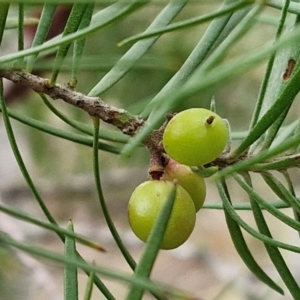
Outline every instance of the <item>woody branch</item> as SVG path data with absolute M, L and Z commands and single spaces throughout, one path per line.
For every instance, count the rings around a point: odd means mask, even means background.
M 48 79 L 43 78 L 29 73 L 20 71 L 0 70 L 0 76 L 9 80 L 15 83 L 29 87 L 36 92 L 45 94 L 52 98 L 53 100 L 60 99 L 72 105 L 80 108 L 87 112 L 90 116 L 97 117 L 105 122 L 110 124 L 118 128 L 126 135 L 132 136 L 137 132 L 140 127 L 144 125 L 144 120 L 130 114 L 126 110 L 114 107 L 104 102 L 98 97 L 92 97 L 73 90 L 68 84 L 56 84 L 50 87 Z
M 117 108 L 106 103 L 98 97 L 92 97 L 73 90 L 68 84 L 60 84 L 50 85 L 49 80 L 27 72 L 7 70 L 0 70 L 0 76 L 13 82 L 30 88 L 36 92 L 45 94 L 54 100 L 61 99 L 67 103 L 82 109 L 87 112 L 91 116 L 96 117 L 107 123 L 111 124 L 119 129 L 125 134 L 133 137 L 141 127 L 145 124 L 144 120 L 133 115 L 123 109 Z M 161 128 L 152 132 L 144 142 L 150 153 L 150 163 L 149 174 L 153 179 L 158 179 L 162 176 L 166 162 L 163 148 L 161 142 L 162 135 L 165 125 L 165 123 Z

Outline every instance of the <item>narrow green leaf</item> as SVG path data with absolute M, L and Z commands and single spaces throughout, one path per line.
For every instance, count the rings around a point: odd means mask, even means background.
M 110 291 L 106 286 L 100 279 L 100 278 L 95 275 L 93 275 L 92 278 L 94 281 L 94 283 L 101 292 L 105 298 L 105 299 L 110 300 L 116 300 L 115 298 Z M 82 268 L 88 276 L 90 279 L 91 277 L 91 273 L 96 273 L 96 270 L 94 269 L 86 268 Z M 76 262 L 78 262 L 82 264 L 87 264 L 85 265 L 89 266 L 86 262 L 80 255 L 77 251 L 77 258 Z M 73 266 L 78 268 L 78 265 L 73 263 Z M 73 261 L 74 263 L 74 260 L 70 260 Z M 72 266 L 72 263 L 71 264 Z
M 275 147 L 281 144 L 286 141 L 286 139 L 290 138 L 292 136 L 296 137 L 297 135 L 298 137 L 298 131 L 300 128 L 300 124 L 299 120 L 295 120 L 295 121 L 287 125 L 283 126 L 281 126 L 280 130 L 272 144 L 272 147 Z M 294 147 L 290 150 L 288 151 L 291 153 L 296 153 L 297 151 L 297 147 Z
M 252 209 L 250 203 L 248 202 L 241 202 L 239 203 L 234 203 L 232 204 L 232 208 L 235 210 L 250 210 Z M 222 210 L 224 209 L 223 206 L 222 202 L 217 202 L 219 203 L 204 203 L 204 204 L 201 209 L 211 209 Z M 270 204 L 276 208 L 280 209 L 289 208 L 290 208 L 290 205 L 280 200 L 276 201 L 271 201 Z M 263 210 L 265 210 L 265 208 L 261 206 L 259 207 Z
M 295 137 L 300 135 L 300 120 L 298 120 L 294 121 L 296 122 L 297 126 L 296 126 L 294 131 L 293 132 L 293 136 Z M 300 144 L 296 145 L 290 150 L 292 154 L 293 153 L 299 153 L 300 151 Z M 280 140 L 278 142 L 279 143 L 283 141 L 278 138 L 276 139 Z M 276 143 L 277 141 L 277 140 L 275 141 Z M 281 135 L 280 136 L 281 138 Z
M 66 264 L 64 268 L 64 300 L 77 300 L 78 298 L 78 282 L 77 267 L 69 264 Z M 73 237 L 67 236 L 65 240 L 65 254 L 66 258 L 71 259 L 69 260 L 76 259 L 77 256 L 75 239 Z M 67 226 L 67 230 L 74 232 L 73 224 L 71 220 L 70 219 Z
M 0 84 L 0 108 L 2 112 L 4 124 L 6 128 L 8 137 L 13 151 L 18 164 L 26 182 L 33 194 L 36 200 L 47 218 L 49 222 L 57 226 L 57 223 L 51 214 L 37 190 L 27 170 L 20 153 L 16 142 L 10 122 L 3 94 L 3 82 L 1 77 Z M 97 286 L 107 298 L 107 299 L 114 300 L 114 298 L 105 286 L 98 277 L 95 277 L 95 283 Z M 57 234 L 64 243 L 64 239 L 65 241 L 65 236 L 57 231 Z M 78 258 L 82 261 L 84 261 L 79 254 L 78 253 Z
M 283 111 L 285 111 L 287 106 L 288 107 L 291 105 L 300 88 L 298 83 L 300 79 L 300 68 L 297 68 L 294 73 L 289 82 L 283 89 L 272 106 L 271 106 L 261 118 L 251 130 L 246 138 L 242 142 L 233 152 L 231 155 L 232 158 L 236 158 L 247 150 L 257 139 L 261 137 L 272 124 L 276 121 Z
M 300 51 L 298 46 L 295 45 L 288 48 L 278 52 L 275 59 L 270 81 L 262 108 L 261 115 L 268 109 L 286 85 L 288 85 L 291 74 L 294 72 L 294 69 L 299 68 L 299 64 L 294 66 L 299 59 Z M 275 138 L 277 133 L 281 127 L 283 122 L 284 121 L 289 110 L 291 105 L 287 105 L 277 120 L 272 125 L 268 130 L 261 149 L 267 149 L 273 142 Z M 284 24 L 286 17 L 287 12 L 287 8 L 290 4 L 291 0 L 285 0 L 285 4 L 283 9 L 278 31 L 277 36 L 284 34 L 283 29 Z M 293 30 L 295 29 L 299 22 L 298 17 L 294 15 L 294 22 L 295 24 Z M 300 41 L 298 36 L 298 42 Z
M 71 87 L 75 87 L 77 83 L 77 78 L 79 70 L 81 63 L 81 59 L 83 52 L 83 51 L 85 44 L 85 39 L 79 39 L 74 42 L 73 58 L 72 65 L 72 71 L 71 76 L 70 83 L 69 83 Z M 82 17 L 82 19 L 80 23 L 78 28 L 79 30 L 88 27 L 91 21 L 94 9 L 94 3 L 90 3 L 92 4 L 87 4 L 86 9 Z
M 234 221 L 247 232 L 254 237 L 264 242 L 279 248 L 285 249 L 292 252 L 299 253 L 300 253 L 300 249 L 299 247 L 284 243 L 270 238 L 258 232 L 250 226 L 244 221 L 241 218 L 236 212 L 235 209 L 235 205 L 230 202 L 227 198 L 222 199 L 222 210 L 225 210 Z M 261 209 L 263 209 L 262 206 Z
M 265 172 L 261 174 L 267 183 L 271 188 L 278 196 L 280 199 L 288 203 L 296 212 L 300 213 L 300 203 L 298 199 L 278 180 L 278 178 L 271 173 L 269 172 Z
M 11 5 L 7 2 L 5 2 L 0 4 L 0 45 L 2 42 L 3 35 L 5 28 L 5 26 L 7 18 L 9 7 Z
M 63 4 L 73 4 L 77 2 L 82 2 L 82 0 L 64 0 L 63 2 L 60 0 L 47 0 L 48 3 Z M 115 2 L 115 0 L 85 0 L 86 3 L 93 3 L 104 4 L 108 5 Z M 35 5 L 40 4 L 44 4 L 45 2 L 45 0 L 25 0 L 27 4 L 33 4 Z M 14 3 L 18 3 L 21 1 L 19 0 L 12 0 L 9 2 Z M 4 0 L 0 0 L 2 1 Z M 144 0 L 140 0 L 142 1 Z
M 246 13 L 244 17 L 235 27 L 226 38 L 220 45 L 205 61 L 201 66 L 201 70 L 206 71 L 210 70 L 215 66 L 219 64 L 231 47 L 241 38 L 245 35 L 247 31 L 251 29 L 257 21 L 257 17 L 259 13 L 260 13 L 264 6 L 260 3 L 259 3 Z
M 285 4 L 283 1 L 279 0 L 270 0 L 265 4 L 271 7 L 278 8 L 276 9 L 282 10 Z M 290 13 L 299 14 L 300 14 L 300 4 L 295 1 L 291 1 L 291 3 L 289 5 L 288 10 Z
M 18 10 L 18 51 L 20 51 L 24 49 L 24 3 L 19 3 Z
M 273 86 L 271 77 L 271 73 L 273 77 L 276 72 L 274 68 L 275 66 L 274 64 L 276 56 L 277 55 L 273 54 L 268 62 L 265 75 L 263 80 L 261 86 L 258 98 L 254 112 L 252 118 L 250 128 L 252 128 L 258 122 L 259 116 L 262 112 L 262 107 L 266 111 L 265 107 L 268 105 L 273 104 L 275 94 L 277 97 L 278 90 L 277 86 Z M 278 39 L 282 33 L 284 27 L 284 23 L 286 19 L 288 6 L 289 8 L 290 1 L 285 1 L 284 6 L 282 9 L 281 15 L 279 23 L 277 27 L 276 35 L 276 39 Z M 267 95 L 267 91 L 273 93 L 273 98 Z M 280 74 L 281 76 L 281 71 Z
M 257 163 L 263 162 L 270 158 L 282 153 L 292 148 L 297 145 L 299 145 L 300 140 L 300 136 L 294 136 L 289 138 L 284 142 L 275 147 L 268 149 L 265 150 L 256 155 L 238 162 L 231 166 L 227 167 L 216 173 L 216 174 L 212 176 L 216 179 L 241 171 L 246 171 L 256 164 Z
M 136 266 L 136 264 L 130 253 L 125 246 L 119 234 L 111 217 L 108 209 L 106 203 L 103 193 L 101 184 L 99 164 L 99 152 L 98 154 L 99 140 L 98 138 L 99 134 L 99 119 L 93 118 L 94 126 L 93 152 L 93 169 L 95 181 L 99 202 L 105 219 L 108 227 L 119 249 L 123 255 L 129 266 L 134 270 Z
M 277 119 L 267 131 L 262 143 L 260 150 L 268 149 L 271 145 L 276 137 L 278 132 L 282 125 L 293 103 L 289 103 L 291 104 L 285 108 Z
M 245 8 L 242 12 L 238 12 L 225 15 L 219 18 L 215 18 L 210 24 L 205 33 L 184 63 L 178 71 L 162 89 L 151 101 L 142 113 L 142 117 L 145 117 L 149 115 L 148 121 L 154 123 L 157 114 L 164 106 L 158 106 L 162 103 L 166 103 L 167 109 L 164 109 L 164 115 L 171 110 L 172 106 L 171 100 L 169 102 L 167 98 L 174 98 L 174 97 L 180 89 L 178 87 L 182 86 L 199 66 L 216 47 L 221 44 L 231 31 L 243 18 L 247 12 Z M 219 10 L 225 8 L 233 2 L 230 0 L 224 0 L 222 5 Z M 181 99 L 185 99 L 184 95 Z M 175 103 L 175 98 L 172 102 Z
M 117 21 L 149 2 L 149 0 L 142 1 L 138 0 L 134 1 L 121 0 L 104 9 L 94 15 L 91 23 L 88 27 L 63 37 L 59 36 L 38 46 L 11 54 L 5 55 L 0 58 L 0 64 L 2 64 L 17 60 L 24 57 L 47 50 L 52 49 L 64 43 L 68 43 L 80 38 L 84 37 L 97 31 L 100 29 L 109 25 L 112 23 Z
M 231 139 L 234 140 L 242 140 L 246 137 L 248 132 L 246 131 L 235 131 L 231 133 Z
M 33 217 L 29 215 L 22 211 L 14 209 L 4 205 L 0 204 L 0 211 L 1 211 L 15 218 L 22 220 L 40 227 L 43 228 L 50 230 L 65 236 L 69 236 L 77 240 L 78 242 L 83 244 L 94 249 L 105 252 L 105 250 L 102 246 L 97 243 L 87 239 L 86 237 L 76 234 L 68 230 L 62 228 L 56 225 Z
M 294 299 L 300 299 L 300 289 L 289 269 L 284 260 L 278 248 L 265 243 L 265 246 L 269 256 L 274 265 L 277 270 L 283 281 L 286 285 L 292 295 L 293 295 Z M 254 217 L 258 228 L 261 233 L 272 238 L 272 236 L 267 224 L 261 211 L 261 210 L 255 200 L 250 197 L 250 200 Z M 247 176 L 245 180 L 251 186 L 250 176 Z
M 127 44 L 136 42 L 141 40 L 146 39 L 153 37 L 170 32 L 174 31 L 178 31 L 180 29 L 186 29 L 192 26 L 196 26 L 209 21 L 215 18 L 223 16 L 227 14 L 230 14 L 246 6 L 251 5 L 253 1 L 239 1 L 229 5 L 217 11 L 203 15 L 198 17 L 190 18 L 190 19 L 174 23 L 168 26 L 162 26 L 158 29 L 151 28 L 151 30 L 145 32 L 140 34 L 135 35 L 125 39 L 118 44 L 118 46 L 123 46 Z
M 242 176 L 237 174 L 232 175 L 242 188 L 247 192 L 249 196 L 253 199 L 261 206 L 265 207 L 266 210 L 278 219 L 289 226 L 289 227 L 293 228 L 298 231 L 300 230 L 300 223 L 296 221 L 288 216 L 284 214 L 279 210 L 273 206 L 267 201 L 265 200 L 255 192 L 253 188 L 244 180 Z
M 0 242 L 12 246 L 25 252 L 29 253 L 55 261 L 74 266 L 83 270 L 89 274 L 92 272 L 99 274 L 111 279 L 136 285 L 137 286 L 148 290 L 154 293 L 162 295 L 167 294 L 174 298 L 184 299 L 183 293 L 175 289 L 168 286 L 163 286 L 157 283 L 154 283 L 149 280 L 144 278 L 140 278 L 120 272 L 120 270 L 115 271 L 101 267 L 97 267 L 93 265 L 86 263 L 82 259 L 78 260 L 68 258 L 63 255 L 54 252 L 38 247 L 31 245 L 27 245 L 23 242 L 19 242 L 2 233 L 0 235 Z M 109 300 L 116 300 L 111 294 L 109 295 L 103 295 Z
M 93 141 L 91 138 L 71 132 L 59 129 L 43 122 L 33 119 L 28 117 L 23 114 L 15 112 L 10 109 L 7 109 L 8 114 L 13 118 L 25 124 L 44 132 L 64 139 L 72 141 L 76 143 L 92 147 Z M 108 140 L 117 141 L 121 136 L 118 134 L 119 132 L 109 131 L 102 131 L 100 137 Z M 116 147 L 101 142 L 98 146 L 101 150 L 110 152 L 115 154 L 119 154 L 120 150 Z M 110 133 L 111 132 L 111 137 L 109 137 Z M 2 111 L 1 108 L 0 106 L 0 111 Z
M 113 67 L 117 64 L 120 57 L 118 54 L 99 54 L 95 55 L 82 56 L 80 64 L 80 70 L 83 72 L 88 71 L 92 72 L 101 71 L 110 72 Z M 138 70 L 154 70 L 158 71 L 162 70 L 173 71 L 177 68 L 172 64 L 165 64 L 166 60 L 170 60 L 169 54 L 158 56 L 150 54 L 131 65 L 131 69 Z M 44 60 L 40 63 L 34 65 L 34 71 L 51 71 L 53 66 L 52 61 L 48 60 Z M 67 56 L 64 61 L 61 67 L 61 72 L 68 72 L 72 71 L 72 57 Z M 123 61 L 124 63 L 123 67 L 130 65 L 132 61 L 128 60 L 129 61 Z M 45 56 L 51 53 L 49 52 L 45 53 L 41 56 Z
M 287 170 L 284 170 L 280 171 L 284 177 L 287 183 L 288 187 L 288 191 L 295 197 L 296 197 L 296 193 L 291 179 L 290 175 Z M 300 213 L 295 209 L 293 209 L 294 216 L 295 220 L 299 222 L 300 224 Z M 298 234 L 300 238 L 300 230 L 298 233 Z M 299 202 L 299 199 L 296 198 L 298 202 Z
M 73 6 L 66 25 L 63 32 L 62 37 L 66 36 L 78 30 L 80 24 L 85 12 L 87 8 L 87 4 L 79 3 L 75 3 Z M 69 49 L 71 45 L 70 43 L 64 43 L 59 46 L 55 59 L 53 63 L 53 68 L 49 84 L 54 85 L 56 81 L 58 74 L 59 74 L 61 65 L 63 61 L 66 56 Z
M 176 196 L 176 183 L 173 187 L 161 210 L 153 227 L 147 240 L 146 246 L 140 260 L 135 269 L 135 276 L 138 278 L 147 278 L 149 277 L 153 267 L 159 251 L 168 223 L 169 219 L 171 215 Z M 143 297 L 144 289 L 137 288 L 136 286 L 132 285 L 127 295 L 126 300 L 139 300 Z
M 114 84 L 120 80 L 131 68 L 151 47 L 155 43 L 159 37 L 156 37 L 151 39 L 137 43 L 130 48 L 120 59 L 113 67 L 89 93 L 90 96 L 94 96 L 99 95 L 108 89 Z M 179 2 L 178 0 L 173 0 L 169 2 L 169 3 L 153 21 L 149 27 L 145 32 L 148 32 L 156 28 L 162 27 L 170 23 L 173 19 L 182 9 L 186 5 L 187 0 L 183 0 Z
M 93 129 L 89 126 L 83 123 L 78 122 L 69 118 L 58 110 L 56 109 L 52 103 L 52 101 L 49 101 L 46 95 L 44 94 L 40 94 L 40 96 L 42 99 L 44 103 L 49 109 L 52 113 L 56 115 L 56 116 L 67 124 L 81 132 L 86 134 L 89 135 L 93 135 Z
M 85 292 L 83 300 L 91 300 L 93 288 L 93 283 L 95 275 L 95 273 L 94 272 L 90 272 L 89 278 L 87 283 Z
M 57 4 L 45 3 L 42 10 L 40 19 L 32 44 L 32 48 L 43 44 L 46 39 L 48 33 L 57 7 Z M 27 60 L 27 64 L 26 69 L 29 73 L 31 71 L 34 65 L 38 52 L 31 55 Z
M 281 188 L 277 186 L 277 185 L 272 178 L 272 174 L 266 170 L 264 170 L 261 174 L 264 180 L 274 193 L 283 201 L 290 207 L 291 207 L 291 205 L 289 201 L 287 201 L 286 197 L 285 197 L 283 192 Z
M 276 170 L 282 170 L 294 167 L 298 167 L 300 164 L 300 155 L 296 154 L 297 155 L 292 155 L 274 160 L 274 161 L 263 163 L 253 164 L 250 168 L 249 166 L 249 171 L 253 171 L 255 172 L 259 171 Z
M 7 111 L 6 105 L 3 93 L 3 81 L 1 77 L 0 82 L 0 108 L 2 112 L 3 120 L 6 130 L 9 141 L 13 152 L 20 169 L 27 184 L 34 196 L 37 202 L 47 218 L 50 223 L 57 225 L 57 223 L 51 214 L 39 193 L 38 192 L 30 175 L 25 165 L 18 147 L 14 134 L 10 121 Z M 58 233 L 58 234 L 63 241 L 65 237 Z
M 227 225 L 234 245 L 239 255 L 245 264 L 254 275 L 263 282 L 271 288 L 281 294 L 284 294 L 282 289 L 265 273 L 255 260 L 250 251 L 243 236 L 242 232 L 239 225 L 235 220 L 231 218 L 230 214 L 227 211 L 225 207 L 224 211 Z M 225 181 L 217 181 L 217 185 L 219 193 L 221 197 L 222 201 L 227 203 L 227 206 L 231 204 L 230 198 Z
M 36 120 L 26 116 L 13 110 L 8 108 L 7 110 L 10 117 L 14 118 L 20 122 L 29 126 L 53 135 L 76 142 L 76 135 L 78 139 L 77 143 L 82 143 L 92 147 L 92 140 L 81 135 L 75 134 L 73 137 L 73 132 L 70 132 L 59 129 L 41 121 Z M 46 100 L 45 103 L 50 110 L 69 125 L 86 134 L 93 136 L 93 131 L 92 127 L 80 122 L 70 119 L 66 117 L 61 113 L 52 106 L 54 105 L 49 105 L 49 101 Z M 128 141 L 129 137 L 125 135 L 118 131 L 112 130 L 100 130 L 99 134 L 99 138 L 109 141 L 121 143 L 125 143 Z M 102 143 L 99 143 L 99 149 L 102 149 Z M 112 153 L 119 153 L 119 151 L 117 152 L 112 151 Z M 43 100 L 47 99 L 46 96 Z M 117 151 L 117 148 L 114 149 Z
M 192 168 L 193 172 L 199 175 L 204 178 L 211 177 L 211 176 L 219 171 L 219 167 L 217 166 L 213 166 L 205 168 L 206 167 L 201 166 L 200 167 Z

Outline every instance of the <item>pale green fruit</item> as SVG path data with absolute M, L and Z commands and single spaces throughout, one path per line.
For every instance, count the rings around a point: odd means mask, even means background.
M 171 181 L 153 180 L 144 182 L 135 189 L 129 201 L 128 210 L 128 215 L 130 226 L 137 237 L 143 241 L 146 242 L 158 216 L 174 185 Z M 196 219 L 196 213 L 193 201 L 188 193 L 180 186 L 176 184 L 176 196 L 173 208 L 161 246 L 162 249 L 173 249 L 183 244 L 187 240 L 194 228 Z
M 193 108 L 181 112 L 174 116 L 166 126 L 163 137 L 163 143 L 165 151 L 171 158 L 180 163 L 191 166 L 201 166 L 211 162 L 217 158 L 222 152 L 227 144 L 228 136 L 228 130 L 226 125 L 222 118 L 215 113 L 209 110 L 201 108 Z
M 206 194 L 206 188 L 204 180 L 202 177 L 192 171 L 188 166 L 180 164 L 173 160 L 170 160 L 167 166 L 166 166 L 164 174 L 161 179 L 164 180 L 168 180 L 172 181 L 176 179 L 179 185 L 183 187 L 190 195 L 193 201 L 195 206 L 196 212 L 198 212 L 202 206 L 204 202 Z

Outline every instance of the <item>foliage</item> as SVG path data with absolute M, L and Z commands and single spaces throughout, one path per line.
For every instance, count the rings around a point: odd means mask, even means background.
M 174 190 L 169 196 L 154 226 L 139 262 L 135 262 L 110 214 L 100 175 L 100 167 L 106 163 L 99 156 L 99 150 L 131 164 L 128 158 L 144 146 L 150 155 L 150 176 L 154 179 L 163 175 L 165 164 L 161 140 L 168 114 L 190 107 L 216 107 L 220 115 L 227 118 L 231 124 L 231 142 L 224 153 L 213 162 L 192 170 L 197 173 L 214 181 L 220 197 L 220 203 L 204 203 L 203 209 L 223 209 L 231 239 L 238 254 L 252 273 L 264 283 L 280 294 L 289 293 L 293 299 L 300 299 L 300 286 L 280 250 L 300 253 L 300 247 L 273 238 L 271 224 L 265 219 L 265 210 L 291 230 L 300 231 L 300 205 L 291 169 L 299 167 L 299 128 L 298 113 L 293 110 L 300 87 L 299 48 L 299 20 L 300 6 L 297 1 L 250 1 L 223 0 L 209 4 L 183 0 L 157 1 L 142 0 L 130 1 L 63 1 L 69 5 L 62 6 L 60 0 L 46 1 L 0 1 L 0 32 L 1 50 L 5 48 L 5 36 L 11 29 L 16 31 L 17 50 L 0 56 L 0 109 L 12 150 L 29 189 L 46 217 L 47 221 L 0 203 L 1 212 L 55 232 L 65 246 L 64 254 L 19 241 L 3 231 L 0 235 L 1 246 L 19 250 L 65 264 L 65 299 L 78 299 L 78 269 L 83 270 L 89 277 L 84 299 L 91 299 L 94 285 L 106 299 L 115 299 L 114 293 L 106 286 L 103 277 L 129 284 L 127 299 L 141 299 L 147 290 L 157 299 L 191 299 L 192 296 L 173 287 L 165 286 L 151 280 L 150 275 L 159 252 L 159 248 L 175 197 Z M 73 148 L 77 144 L 93 149 L 88 152 L 92 160 L 95 187 L 106 224 L 122 255 L 132 270 L 130 275 L 86 262 L 75 248 L 79 242 L 104 253 L 106 247 L 74 232 L 73 224 L 70 220 L 66 229 L 61 227 L 46 203 L 25 163 L 15 135 L 13 119 L 29 127 L 33 136 L 38 131 L 53 136 L 54 140 L 65 139 Z M 257 260 L 251 250 L 245 237 L 245 231 L 262 243 L 281 279 L 279 283 L 271 278 Z M 233 101 L 241 76 L 251 83 L 253 74 L 266 63 L 265 74 L 261 81 L 258 96 L 244 94 L 238 101 Z M 62 121 L 58 127 L 47 120 L 32 115 L 29 107 L 38 102 Z M 252 181 L 255 172 L 273 192 L 274 200 L 268 200 Z M 228 180 L 232 180 L 248 194 L 249 201 L 241 203 L 234 198 Z M 11 106 L 11 101 L 26 93 L 26 88 L 36 92 L 33 100 L 18 106 Z M 246 210 L 252 215 L 258 228 L 254 228 L 241 217 L 238 210 Z M 237 118 L 232 120 L 238 105 L 244 108 L 240 118 L 244 127 L 239 129 Z M 10 94 L 2 79 L 17 83 Z M 58 155 L 53 162 L 54 170 L 60 165 L 62 157 Z M 265 38 L 261 29 L 266 23 L 271 29 Z M 57 22 L 57 15 L 61 11 L 66 22 Z M 293 217 L 285 213 L 282 208 L 292 208 Z M 62 100 L 67 104 L 53 103 L 56 99 Z M 100 120 L 113 126 L 100 126 Z M 31 13 L 40 10 L 41 14 Z

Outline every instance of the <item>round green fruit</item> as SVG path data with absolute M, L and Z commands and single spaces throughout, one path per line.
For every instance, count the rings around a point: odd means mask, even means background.
M 164 174 L 161 179 L 164 180 L 168 180 L 172 181 L 176 179 L 179 185 L 187 191 L 191 197 L 193 201 L 195 206 L 196 212 L 198 212 L 202 206 L 204 202 L 206 194 L 206 188 L 204 180 L 202 177 L 192 171 L 188 166 L 180 164 L 175 161 L 171 159 L 166 167 Z
M 166 126 L 163 137 L 163 143 L 165 151 L 171 158 L 180 163 L 191 166 L 201 166 L 211 162 L 217 158 L 222 152 L 227 144 L 228 136 L 228 130 L 226 125 L 222 118 L 215 113 L 209 110 L 201 108 L 193 108 L 181 112 L 174 116 Z
M 155 180 L 147 181 L 139 185 L 134 191 L 129 201 L 128 210 L 129 223 L 136 236 L 143 241 L 146 242 L 158 216 L 174 185 L 171 181 Z M 176 196 L 174 204 L 163 239 L 161 246 L 162 249 L 173 249 L 183 244 L 187 240 L 194 228 L 196 219 L 195 207 L 193 201 L 188 193 L 180 185 L 176 185 Z

